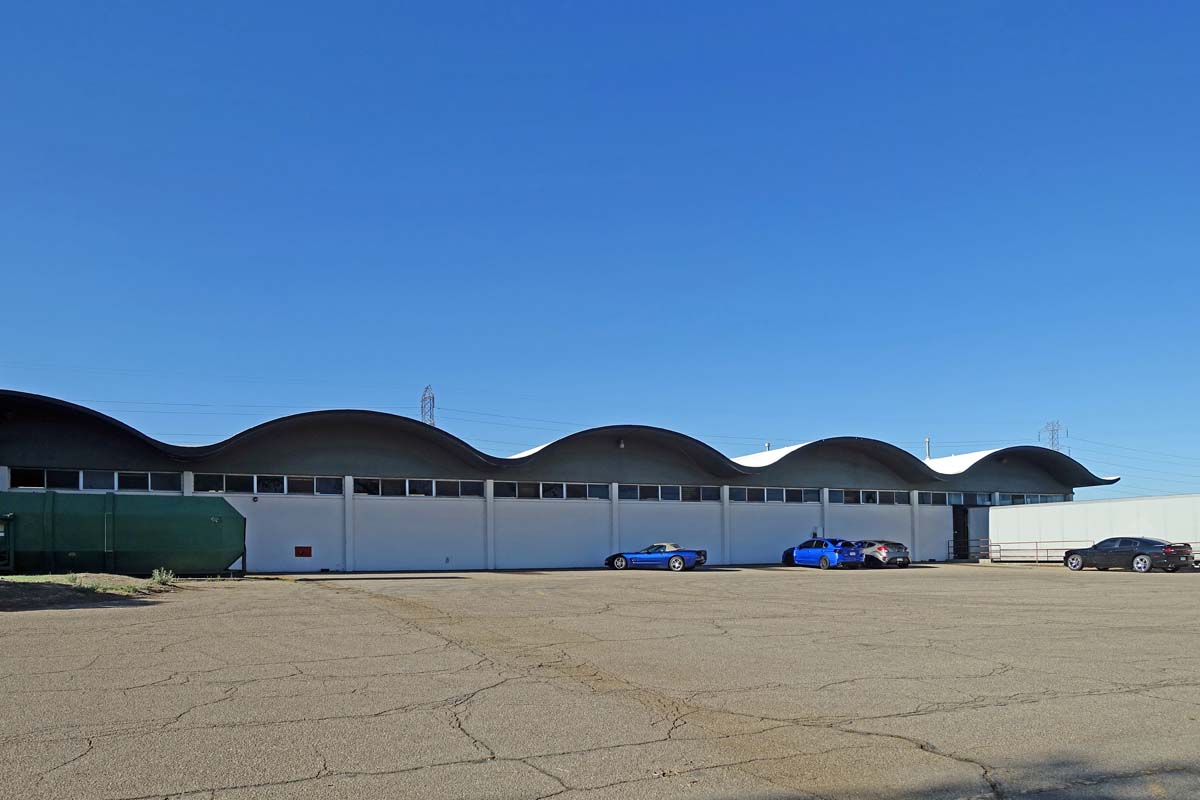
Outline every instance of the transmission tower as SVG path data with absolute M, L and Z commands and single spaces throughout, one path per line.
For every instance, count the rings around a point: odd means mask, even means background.
M 1038 433 L 1038 441 L 1045 443 L 1047 447 L 1056 451 L 1061 451 L 1062 447 L 1060 443 L 1060 434 L 1068 437 L 1069 431 L 1057 420 L 1052 420 L 1047 422 Z
M 431 426 L 435 426 L 435 395 L 431 385 L 427 385 L 424 389 L 421 398 L 421 421 Z

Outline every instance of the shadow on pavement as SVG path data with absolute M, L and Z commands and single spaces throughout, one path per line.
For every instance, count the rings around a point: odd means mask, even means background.
M 418 575 L 404 574 L 378 574 L 362 575 L 351 573 L 323 573 L 311 575 L 297 575 L 294 579 L 300 581 L 401 581 L 428 580 L 466 580 L 468 576 L 458 575 L 422 574 Z
M 147 596 L 131 595 L 94 589 L 77 587 L 55 582 L 20 582 L 0 580 L 0 612 L 74 608 L 91 608 L 126 607 L 146 604 Z

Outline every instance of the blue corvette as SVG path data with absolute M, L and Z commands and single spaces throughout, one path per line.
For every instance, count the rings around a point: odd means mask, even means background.
M 624 552 L 614 554 L 605 559 L 605 566 L 618 570 L 635 567 L 656 568 L 664 568 L 677 572 L 703 565 L 707 559 L 707 551 L 684 549 L 673 543 L 657 543 L 635 552 Z
M 817 566 L 821 569 L 828 569 L 832 567 L 856 568 L 864 563 L 864 554 L 861 548 L 853 541 L 831 538 L 813 538 L 784 552 L 782 563 L 789 565 Z

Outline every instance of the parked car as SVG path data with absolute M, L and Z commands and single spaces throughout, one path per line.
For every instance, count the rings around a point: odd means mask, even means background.
M 665 568 L 676 572 L 692 569 L 707 562 L 707 551 L 686 549 L 674 543 L 657 543 L 635 552 L 624 552 L 611 555 L 605 560 L 605 566 L 618 570 L 634 567 L 655 568 Z
M 884 540 L 863 540 L 855 543 L 862 549 L 864 556 L 864 565 L 868 567 L 879 567 L 890 565 L 905 568 L 911 564 L 911 558 L 907 546 L 902 543 Z
M 863 563 L 863 551 L 852 541 L 834 538 L 813 538 L 784 552 L 782 562 L 789 565 L 817 566 L 821 569 L 828 569 L 832 567 L 856 568 Z
M 1101 570 L 1117 567 L 1129 568 L 1140 573 L 1147 573 L 1156 568 L 1171 572 L 1195 564 L 1191 546 L 1185 543 L 1169 543 L 1160 539 L 1141 537 L 1120 537 L 1102 540 L 1091 547 L 1068 550 L 1064 553 L 1063 563 L 1072 571 L 1079 571 L 1087 567 L 1094 567 Z

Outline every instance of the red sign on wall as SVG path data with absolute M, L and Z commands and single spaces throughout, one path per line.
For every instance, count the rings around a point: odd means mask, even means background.
M 295 546 L 294 550 L 295 552 L 295 557 L 300 558 L 312 558 L 312 546 Z

